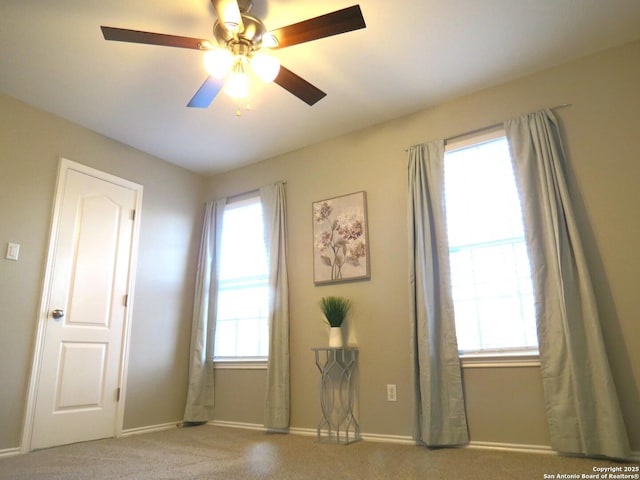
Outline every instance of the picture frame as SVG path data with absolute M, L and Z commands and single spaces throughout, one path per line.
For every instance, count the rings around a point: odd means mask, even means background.
M 366 191 L 360 191 L 354 193 L 312 202 L 313 242 L 313 272 L 315 285 L 319 285 L 370 279 L 370 264 Z

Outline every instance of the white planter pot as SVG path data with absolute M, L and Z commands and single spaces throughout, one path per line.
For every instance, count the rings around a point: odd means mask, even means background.
M 343 346 L 342 330 L 341 327 L 331 327 L 329 337 L 329 348 L 342 348 Z

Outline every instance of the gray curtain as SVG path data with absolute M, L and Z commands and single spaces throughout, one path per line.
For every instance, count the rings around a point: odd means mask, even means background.
M 409 276 L 411 299 L 411 347 L 415 394 L 415 440 L 430 446 L 462 445 L 469 441 L 455 328 L 453 300 L 451 294 L 448 243 L 447 239 L 444 196 L 444 141 L 437 141 L 426 144 L 413 146 L 409 150 L 409 197 L 408 202 L 410 255 Z
M 213 419 L 214 399 L 214 375 L 213 352 L 215 328 L 217 288 L 217 273 L 219 266 L 222 224 L 226 199 L 206 203 L 200 250 L 196 278 L 192 328 L 188 392 L 184 418 L 184 422 L 206 422 Z
M 290 374 L 289 351 L 289 312 L 287 262 L 287 234 L 285 189 L 283 181 L 278 183 L 259 189 L 264 214 L 265 240 L 269 261 L 269 287 L 270 292 L 269 311 L 269 356 L 267 376 L 267 389 L 264 415 L 265 426 L 270 429 L 288 429 L 290 421 Z
M 550 110 L 534 113 L 506 122 L 505 127 L 509 141 L 517 180 L 522 199 L 524 221 L 534 280 L 541 368 L 552 448 L 560 452 L 592 456 L 603 455 L 616 458 L 628 458 L 631 452 L 604 346 L 594 295 L 565 180 L 563 150 L 557 121 Z

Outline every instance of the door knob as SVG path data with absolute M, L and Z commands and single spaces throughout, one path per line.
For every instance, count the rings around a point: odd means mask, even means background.
M 63 317 L 64 317 L 64 310 L 60 309 L 54 309 L 51 313 L 53 319 L 57 320 Z

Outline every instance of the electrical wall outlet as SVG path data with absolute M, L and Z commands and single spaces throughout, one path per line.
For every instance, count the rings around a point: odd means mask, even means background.
M 397 393 L 396 384 L 387 384 L 387 401 L 393 402 L 397 401 Z

